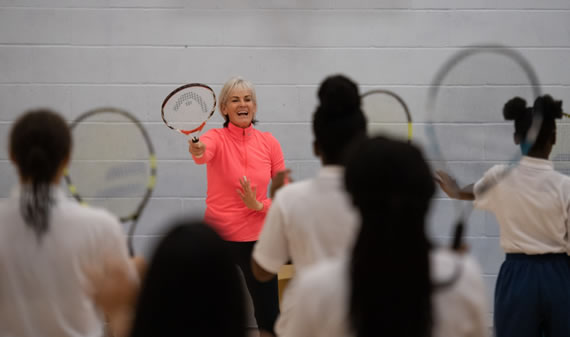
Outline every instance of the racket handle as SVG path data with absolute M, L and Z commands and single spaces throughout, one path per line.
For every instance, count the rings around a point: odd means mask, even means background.
M 133 239 L 132 235 L 129 235 L 127 239 L 127 245 L 130 258 L 135 256 L 135 253 L 133 243 Z
M 456 225 L 454 229 L 452 246 L 451 248 L 455 251 L 459 251 L 462 246 L 462 239 L 464 230 L 464 226 L 463 221 L 460 220 Z
M 192 138 L 192 142 L 195 143 L 199 142 L 199 138 L 195 136 L 193 137 Z

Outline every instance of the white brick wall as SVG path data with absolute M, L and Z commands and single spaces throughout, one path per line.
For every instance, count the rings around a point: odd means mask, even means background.
M 21 112 L 32 107 L 47 106 L 62 112 L 70 120 L 85 110 L 102 105 L 121 107 L 135 113 L 147 126 L 154 140 L 159 160 L 159 177 L 156 192 L 140 224 L 137 246 L 147 252 L 169 218 L 181 213 L 202 214 L 205 189 L 205 168 L 195 166 L 188 157 L 186 141 L 161 125 L 159 111 L 163 97 L 179 84 L 198 81 L 211 84 L 217 90 L 232 75 L 240 74 L 254 82 L 258 91 L 260 128 L 272 132 L 281 142 L 287 161 L 297 179 L 312 176 L 320 165 L 312 153 L 310 119 L 316 102 L 315 89 L 324 77 L 333 73 L 345 73 L 362 85 L 362 91 L 376 87 L 391 88 L 408 100 L 415 122 L 416 142 L 425 145 L 426 95 L 435 71 L 453 53 L 467 45 L 494 42 L 517 47 L 533 64 L 547 92 L 563 99 L 570 94 L 570 67 L 565 66 L 570 58 L 570 3 L 566 0 L 303 0 L 0 0 L 0 137 L 5 140 L 11 123 Z M 513 76 L 512 68 L 493 68 L 486 72 L 473 72 L 451 79 L 451 85 L 441 89 L 440 96 L 450 98 L 440 112 L 445 121 L 446 154 L 457 161 L 454 165 L 462 180 L 473 181 L 493 163 L 504 159 L 503 153 L 480 142 L 467 148 L 457 145 L 457 138 L 480 133 L 510 138 L 510 130 L 505 128 L 497 114 L 478 110 L 477 101 L 465 101 L 465 85 L 477 85 L 484 81 L 504 84 L 498 87 L 479 88 L 488 102 L 498 105 L 517 92 L 517 85 L 524 84 L 524 78 Z M 480 259 L 490 287 L 494 281 L 503 255 L 498 245 L 498 230 L 493 216 L 476 211 L 470 220 L 468 233 L 473 252 Z M 454 214 L 453 204 L 440 194 L 434 202 L 432 234 L 438 241 L 447 240 Z M 5 197 L 15 178 L 4 145 L 0 150 L 0 197 Z M 222 124 L 217 115 L 211 125 Z M 427 146 L 426 153 L 433 159 L 433 154 Z

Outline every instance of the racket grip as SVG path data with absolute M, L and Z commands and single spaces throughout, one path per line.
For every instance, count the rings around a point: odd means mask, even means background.
M 199 140 L 199 138 L 195 136 L 192 137 L 192 142 L 195 143 L 197 143 Z
M 459 221 L 456 225 L 454 229 L 452 246 L 451 248 L 455 251 L 461 250 L 460 249 L 462 245 L 462 240 L 464 229 L 464 225 L 462 221 Z

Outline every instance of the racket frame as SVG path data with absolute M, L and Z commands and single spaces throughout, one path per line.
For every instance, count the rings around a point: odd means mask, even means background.
M 130 215 L 119 217 L 119 221 L 124 224 L 130 222 L 127 232 L 127 243 L 130 255 L 134 256 L 133 238 L 136 228 L 137 223 L 153 192 L 156 184 L 157 168 L 157 162 L 153 144 L 152 143 L 149 134 L 137 118 L 127 111 L 112 107 L 101 107 L 86 112 L 70 123 L 70 130 L 73 131 L 76 126 L 84 120 L 94 115 L 102 113 L 112 113 L 121 115 L 131 121 L 140 131 L 147 146 L 149 153 L 149 164 L 150 168 L 149 175 L 144 196 L 139 203 L 136 209 Z M 81 204 L 87 206 L 88 204 L 78 192 L 77 188 L 72 179 L 67 167 L 64 172 L 64 177 L 71 195 Z
M 539 79 L 530 62 L 519 52 L 507 46 L 496 44 L 487 44 L 483 45 L 472 45 L 465 48 L 454 54 L 440 67 L 431 83 L 428 95 L 427 106 L 428 116 L 432 116 L 435 111 L 437 98 L 441 84 L 450 71 L 458 64 L 465 59 L 474 55 L 481 54 L 487 54 L 502 55 L 518 64 L 524 71 L 530 81 L 530 85 L 536 100 L 541 94 L 541 88 Z M 527 138 L 521 148 L 521 154 L 516 156 L 509 161 L 512 162 L 518 162 L 522 156 L 526 155 L 534 143 L 539 132 L 542 122 L 542 115 L 536 111 L 533 111 L 533 120 L 531 125 L 527 134 Z M 463 236 L 466 228 L 466 221 L 472 211 L 465 211 L 465 207 L 461 206 L 461 210 L 453 230 L 451 248 L 458 252 L 463 245 Z M 437 157 L 445 161 L 433 126 L 429 127 L 436 121 L 428 120 L 426 134 Z M 484 193 L 497 184 L 497 181 L 480 187 L 480 192 Z M 500 180 L 510 173 L 516 165 L 510 165 Z M 460 205 L 464 201 L 455 201 Z
M 369 91 L 368 91 L 361 95 L 361 102 L 367 96 L 375 94 L 380 94 L 387 95 L 397 100 L 399 104 L 403 107 L 406 116 L 407 128 L 407 138 L 408 142 L 411 142 L 413 135 L 413 127 L 411 114 L 407 104 L 399 95 L 392 91 L 384 89 L 374 89 Z
M 207 122 L 213 115 L 216 109 L 217 101 L 215 93 L 211 87 L 205 84 L 201 83 L 190 83 L 179 87 L 172 91 L 164 100 L 161 107 L 161 117 L 165 125 L 169 128 L 175 131 L 187 136 L 193 133 L 202 131 Z M 193 129 L 189 130 L 182 130 L 175 127 L 170 124 L 165 117 L 165 112 L 164 110 L 166 105 L 170 99 L 172 97 L 181 91 L 192 87 L 199 87 L 207 89 L 212 93 L 213 101 L 213 105 L 205 120 L 197 127 Z M 197 137 L 194 137 L 196 140 L 197 142 Z

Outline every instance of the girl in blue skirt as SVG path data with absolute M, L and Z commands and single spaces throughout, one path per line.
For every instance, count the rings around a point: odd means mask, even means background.
M 438 172 L 440 186 L 451 198 L 474 201 L 475 207 L 494 213 L 500 226 L 500 243 L 506 254 L 506 261 L 502 264 L 497 280 L 495 294 L 494 323 L 497 337 L 570 337 L 570 270 L 568 257 L 570 196 L 570 178 L 554 170 L 553 163 L 548 159 L 556 140 L 556 120 L 562 117 L 562 102 L 545 95 L 536 99 L 533 107 L 527 107 L 524 100 L 517 97 L 506 103 L 503 112 L 505 119 L 515 121 L 514 143 L 521 146 L 525 141 L 533 120 L 533 113 L 542 114 L 542 122 L 535 142 L 517 166 L 506 174 L 507 165 L 495 165 L 477 182 L 461 189 L 451 177 L 444 172 Z

